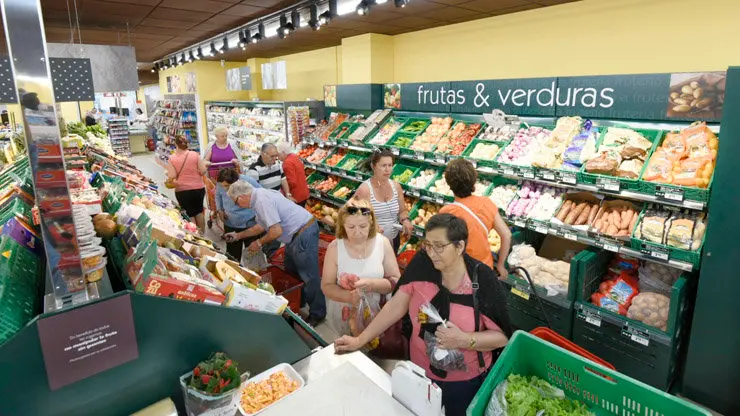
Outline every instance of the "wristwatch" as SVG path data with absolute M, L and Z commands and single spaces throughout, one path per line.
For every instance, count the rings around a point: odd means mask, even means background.
M 475 336 L 473 335 L 472 334 L 470 340 L 469 344 L 469 348 L 467 349 L 474 349 L 477 345 L 477 341 Z

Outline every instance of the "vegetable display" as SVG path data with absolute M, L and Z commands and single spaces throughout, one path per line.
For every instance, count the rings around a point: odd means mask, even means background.
M 299 385 L 297 381 L 290 379 L 284 372 L 280 371 L 271 375 L 265 380 L 254 382 L 249 382 L 242 391 L 240 402 L 242 409 L 250 414 L 256 413 L 298 389 Z
M 643 180 L 654 182 L 701 188 L 707 188 L 711 180 L 713 173 L 718 150 L 718 140 L 715 134 L 703 123 L 699 123 L 683 130 L 678 133 L 668 133 L 661 146 L 657 148 L 650 159 L 643 175 Z
M 528 377 L 515 374 L 511 374 L 495 388 L 485 412 L 485 416 L 588 416 L 593 415 L 583 403 L 566 398 L 564 391 L 535 376 Z
M 597 150 L 597 154 L 585 163 L 585 172 L 636 179 L 640 176 L 645 161 L 652 146 L 652 142 L 636 131 L 625 128 L 609 127 L 606 132 Z
M 424 133 L 417 137 L 416 139 L 410 147 L 411 150 L 426 151 L 432 151 L 439 141 L 450 128 L 453 122 L 453 119 L 449 117 L 445 118 L 432 117 L 431 123 L 424 132 Z
M 207 360 L 200 363 L 195 367 L 190 381 L 189 386 L 206 393 L 213 394 L 220 394 L 238 388 L 241 383 L 241 377 L 236 365 L 224 352 L 219 352 L 214 354 Z
M 406 168 L 402 173 L 397 174 L 393 176 L 393 180 L 403 184 L 406 184 L 414 173 L 414 171 L 410 169 Z

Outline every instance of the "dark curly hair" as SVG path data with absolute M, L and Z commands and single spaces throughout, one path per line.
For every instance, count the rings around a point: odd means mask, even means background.
M 227 182 L 228 184 L 232 184 L 239 180 L 239 172 L 234 168 L 224 168 L 219 171 L 217 178 L 218 182 Z
M 444 173 L 445 180 L 456 197 L 461 198 L 465 198 L 472 195 L 474 191 L 477 178 L 477 172 L 473 166 L 468 160 L 462 159 L 454 159 L 448 163 Z

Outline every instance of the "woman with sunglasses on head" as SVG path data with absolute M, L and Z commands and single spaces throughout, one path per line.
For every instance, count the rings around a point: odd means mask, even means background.
M 501 244 L 495 269 L 501 279 L 508 275 L 505 265 L 511 245 L 511 231 L 499 213 L 495 204 L 487 197 L 473 195 L 477 178 L 477 171 L 469 161 L 464 159 L 454 159 L 448 163 L 444 173 L 445 179 L 455 197 L 454 202 L 441 208 L 439 212 L 455 215 L 466 222 L 469 234 L 467 253 L 472 257 L 494 269 L 494 261 L 488 240 L 489 233 L 493 229 L 497 232 L 501 240 Z
M 401 275 L 393 249 L 389 241 L 378 234 L 375 216 L 368 202 L 352 199 L 339 210 L 336 233 L 337 239 L 328 246 L 324 262 L 321 287 L 327 299 L 327 320 L 330 327 L 339 335 L 351 334 L 347 310 L 359 300 L 359 296 L 364 292 L 367 299 L 376 306 L 380 305 L 381 298 L 391 292 L 393 285 Z
M 410 357 L 413 362 L 426 370 L 426 375 L 440 386 L 443 396 L 442 400 L 447 416 L 465 415 L 465 410 L 480 387 L 494 361 L 494 351 L 505 347 L 512 332 L 506 308 L 504 293 L 494 272 L 486 265 L 465 254 L 468 232 L 465 221 L 450 214 L 437 214 L 427 222 L 425 239 L 422 243 L 423 250 L 416 255 L 404 272 L 391 299 L 363 332 L 357 337 L 343 336 L 335 342 L 335 349 L 338 353 L 358 350 L 407 314 L 411 320 L 413 328 L 410 341 Z M 421 308 L 427 303 L 431 304 L 446 321 L 446 326 L 431 323 Z M 433 357 L 435 348 L 461 352 L 453 362 L 445 362 Z
M 403 189 L 400 184 L 390 179 L 394 163 L 394 155 L 387 149 L 374 152 L 370 160 L 373 176 L 359 186 L 355 194 L 356 199 L 368 201 L 374 210 L 381 233 L 391 241 L 396 254 L 400 246 L 400 234 L 395 225 L 400 224 L 405 235 L 410 236 L 413 230 L 404 199 Z

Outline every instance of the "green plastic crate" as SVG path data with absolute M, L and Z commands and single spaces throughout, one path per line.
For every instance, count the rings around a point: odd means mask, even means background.
M 620 184 L 620 190 L 640 191 L 642 182 L 638 179 L 633 179 L 614 176 L 591 173 L 586 172 L 586 165 L 584 164 L 578 174 L 578 182 L 582 183 L 594 185 L 598 183 L 599 179 L 617 180 Z M 663 138 L 663 130 L 641 129 L 637 129 L 629 128 L 643 135 L 645 138 L 653 143 L 646 156 L 646 162 L 651 157 L 653 152 Z M 596 146 L 597 150 L 600 146 L 608 131 L 608 128 L 603 128 Z M 637 178 L 641 178 L 647 166 L 645 162 Z
M 426 201 L 419 200 L 412 208 L 409 213 L 409 219 L 413 222 L 418 215 L 418 211 L 426 204 L 436 205 Z M 424 237 L 424 227 L 418 226 L 414 223 L 414 235 L 418 237 Z
M 336 187 L 335 187 L 327 194 L 332 198 L 338 201 L 344 202 L 350 199 L 354 193 L 354 192 L 359 186 L 359 182 L 344 179 L 339 182 Z M 343 198 L 335 196 L 333 194 L 343 187 L 348 187 L 351 191 L 347 196 Z
M 347 121 L 341 123 L 329 134 L 328 139 L 331 140 L 337 140 L 344 136 L 348 134 L 349 130 L 354 123 Z
M 428 197 L 437 199 L 441 198 L 443 201 L 452 202 L 454 201 L 454 196 L 450 195 L 445 195 L 437 193 L 431 190 L 432 187 L 435 186 L 436 181 L 444 178 L 444 170 L 440 170 L 435 178 L 431 181 L 427 187 L 421 194 Z
M 402 132 L 399 130 L 386 144 L 386 146 L 391 148 L 391 149 L 395 155 L 413 155 L 415 152 L 407 147 L 412 144 L 416 137 L 416 134 Z M 400 139 L 406 139 L 410 140 L 409 144 L 404 147 L 403 143 L 399 143 Z
M 552 329 L 569 340 L 572 336 L 573 316 L 573 301 L 569 301 L 561 297 L 547 298 L 538 288 L 537 293 L 541 295 L 542 307 L 531 291 L 529 284 L 510 277 L 502 281 L 502 286 L 506 292 L 507 309 L 511 324 L 516 328 L 529 331 L 537 327 L 547 327 L 549 322 Z
M 507 143 L 503 142 L 491 142 L 478 139 L 474 139 L 468 146 L 461 156 L 466 159 L 467 159 L 477 167 L 488 167 L 494 169 L 498 168 L 497 157 L 501 153 L 502 149 L 506 147 Z M 495 156 L 491 159 L 483 159 L 470 157 L 478 144 L 490 145 L 494 145 L 499 146 L 499 150 L 496 152 Z
M 695 251 L 682 249 L 658 243 L 642 240 L 634 237 L 635 231 L 640 225 L 647 210 L 649 209 L 647 205 L 641 212 L 635 225 L 635 230 L 632 230 L 632 236 L 630 240 L 630 244 L 631 248 L 638 251 L 642 251 L 643 249 L 650 250 L 654 249 L 659 252 L 664 253 L 668 253 L 668 259 L 685 262 L 693 265 L 695 269 L 699 268 L 701 262 L 703 245 L 706 237 L 706 233 L 704 234 L 700 247 Z
M 344 122 L 343 124 L 348 124 L 348 130 L 341 134 L 337 134 L 336 138 L 337 142 L 346 144 L 350 143 L 349 138 L 357 129 L 362 127 L 365 125 L 360 122 L 348 122 L 350 123 Z M 336 131 L 338 132 L 341 131 L 341 128 Z M 339 126 L 342 127 L 342 125 Z
M 417 198 L 425 194 L 426 189 L 428 188 L 439 175 L 440 169 L 438 169 L 433 166 L 424 166 L 422 165 L 417 171 L 412 178 L 413 179 L 418 177 L 424 172 L 428 169 L 434 171 L 434 175 L 430 181 L 426 186 L 422 187 L 415 187 L 410 185 L 410 180 L 406 188 L 408 190 L 407 194 Z
M 408 181 L 399 181 L 393 178 L 407 170 L 410 170 L 412 173 L 409 179 L 413 177 L 419 170 L 419 166 L 408 163 L 396 163 L 391 173 L 391 179 L 396 181 L 400 183 L 405 190 L 407 188 L 406 185 Z
M 370 135 L 366 138 L 365 143 L 366 146 L 371 148 L 374 147 L 381 147 L 386 145 L 393 137 L 403 126 L 407 120 L 403 118 L 390 117 L 377 131 Z M 387 126 L 391 126 L 393 124 L 399 124 L 397 129 L 389 136 L 385 142 L 379 144 L 375 144 L 371 143 L 380 132 Z
M 360 164 L 362 162 L 363 158 L 358 155 L 354 153 L 349 153 L 335 166 L 339 169 L 350 172 L 353 172 L 356 166 Z M 349 168 L 349 169 L 344 166 L 351 160 L 357 160 L 357 164 L 356 165 Z
M 640 415 L 663 416 L 712 416 L 710 412 L 670 394 L 662 392 L 616 371 L 609 369 L 530 334 L 518 330 L 510 340 L 507 346 L 492 368 L 467 410 L 467 416 L 483 416 L 494 389 L 511 374 L 517 374 L 525 376 L 536 376 L 563 390 L 568 398 L 578 400 L 584 403 L 597 415 L 616 415 L 635 416 Z
M 415 136 L 423 133 L 425 129 L 429 126 L 431 122 L 429 119 L 413 118 L 409 118 L 399 130 L 401 132 L 412 134 Z M 412 126 L 410 125 L 417 123 L 424 126 L 419 129 L 415 130 L 407 130 Z
M 440 140 L 440 143 L 447 138 L 456 125 L 461 123 L 465 125 L 465 127 L 463 131 L 468 129 L 472 124 L 477 124 L 480 126 L 477 131 L 473 138 L 473 139 L 479 135 L 483 127 L 483 123 L 476 121 L 466 121 L 455 119 L 450 129 L 444 134 Z M 449 158 L 460 157 L 467 149 L 470 144 L 470 142 L 460 154 L 454 155 L 447 151 L 443 152 L 441 150 L 438 143 L 435 147 L 435 152 L 437 153 L 446 155 Z
M 327 175 L 321 172 L 315 171 L 317 172 L 312 173 L 307 179 L 307 183 L 309 186 L 313 184 L 318 181 L 322 181 L 326 179 Z
M 645 172 L 644 169 L 640 176 L 640 192 L 644 194 L 654 195 L 658 186 L 677 189 L 683 191 L 683 197 L 684 201 L 693 201 L 702 202 L 708 205 L 714 178 L 714 174 L 713 174 L 707 189 L 693 187 L 683 186 L 653 182 L 643 180 L 643 176 Z M 665 139 L 666 135 L 663 136 L 656 147 L 660 146 Z M 720 138 L 720 134 L 715 133 L 718 139 Z M 649 158 L 645 161 L 649 163 Z

